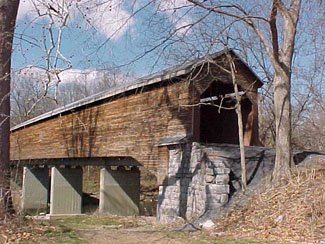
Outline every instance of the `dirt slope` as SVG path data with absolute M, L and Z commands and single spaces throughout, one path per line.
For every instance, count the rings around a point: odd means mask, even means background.
M 236 236 L 236 238 L 244 238 L 274 241 L 277 243 L 284 243 L 288 242 L 295 243 L 325 243 L 325 170 L 305 169 L 303 170 L 298 170 L 288 184 L 284 186 L 265 190 L 262 192 L 257 192 L 250 198 L 245 206 L 236 208 L 225 214 L 227 218 L 223 218 L 217 221 L 217 227 L 216 233 L 223 232 L 222 235 L 231 236 Z

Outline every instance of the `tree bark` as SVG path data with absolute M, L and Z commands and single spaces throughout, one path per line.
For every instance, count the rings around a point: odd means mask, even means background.
M 10 98 L 10 81 L 11 63 L 11 59 L 13 36 L 19 3 L 19 0 L 0 0 L 0 198 L 1 208 L 4 214 L 12 212 L 11 204 L 10 183 L 10 170 L 9 166 L 10 156 L 9 152 L 10 148 Z
M 274 109 L 275 113 L 276 133 L 276 152 L 275 167 L 273 171 L 273 182 L 282 182 L 290 178 L 291 174 L 290 168 L 291 164 L 291 118 L 290 93 L 291 89 L 290 84 L 290 75 L 283 72 L 280 74 L 276 74 L 274 78 Z
M 275 166 L 273 172 L 273 182 L 279 184 L 284 181 L 287 181 L 291 176 L 291 99 L 291 79 L 292 67 L 296 33 L 297 29 L 297 24 L 300 16 L 301 0 L 292 0 L 288 10 L 282 2 L 274 0 L 277 2 L 277 6 L 283 18 L 283 41 L 278 55 L 274 55 L 275 63 L 274 61 L 275 74 L 273 83 L 274 91 L 274 105 L 276 129 L 276 153 Z M 270 30 L 274 32 L 278 30 Z
M 242 175 L 241 173 L 242 187 L 242 191 L 245 192 L 247 188 L 247 181 L 246 164 L 246 160 L 244 142 L 244 134 L 243 123 L 241 105 L 241 99 L 239 95 L 238 94 L 238 88 L 237 84 L 234 84 L 236 88 L 235 89 L 236 93 L 237 105 L 236 111 L 237 115 L 238 128 L 239 136 L 240 152 L 241 158 L 241 167 Z
M 238 127 L 239 143 L 240 147 L 241 163 L 241 172 L 242 190 L 245 194 L 247 187 L 247 181 L 246 164 L 246 160 L 244 142 L 244 135 L 243 120 L 241 106 L 241 98 L 239 94 L 238 83 L 237 84 L 236 73 L 236 69 L 234 61 L 229 53 L 227 52 L 226 54 L 227 56 L 230 68 L 232 80 L 236 98 L 237 105 L 236 106 L 236 110 Z

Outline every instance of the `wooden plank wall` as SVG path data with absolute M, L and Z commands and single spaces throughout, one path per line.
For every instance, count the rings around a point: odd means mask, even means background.
M 192 133 L 192 108 L 178 106 L 182 104 L 188 104 L 190 100 L 189 95 L 189 85 L 184 81 L 171 83 L 167 86 L 158 87 L 136 94 L 125 96 L 94 106 L 49 119 L 15 131 L 11 135 L 11 160 L 32 159 L 77 157 L 106 156 L 130 156 L 146 167 L 157 169 L 160 161 L 157 144 L 161 139 L 187 135 Z M 162 151 L 162 161 L 166 163 L 166 152 Z M 165 169 L 167 165 L 159 165 Z

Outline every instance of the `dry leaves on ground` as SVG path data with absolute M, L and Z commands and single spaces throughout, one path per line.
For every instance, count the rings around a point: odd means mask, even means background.
M 234 236 L 241 238 L 268 240 L 278 242 L 291 242 L 295 241 L 300 242 L 318 243 L 325 238 L 325 172 L 321 170 L 307 170 L 295 173 L 295 175 L 287 185 L 267 190 L 262 193 L 258 193 L 254 195 L 246 206 L 240 209 L 236 209 L 229 212 L 227 217 L 217 223 L 218 229 L 228 235 Z
M 51 227 L 48 223 L 38 223 L 34 222 L 31 220 L 26 220 L 19 218 L 15 218 L 17 219 L 12 219 L 11 221 L 4 225 L 0 225 L 0 243 L 8 244 L 11 243 L 20 243 L 24 241 L 33 241 L 42 239 L 43 236 L 45 232 L 51 231 L 55 231 L 55 227 Z

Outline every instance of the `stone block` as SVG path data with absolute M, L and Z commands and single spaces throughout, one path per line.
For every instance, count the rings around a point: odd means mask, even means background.
M 214 170 L 215 169 L 210 168 L 206 168 L 206 175 L 212 176 L 215 175 Z
M 159 215 L 158 215 L 157 214 L 157 219 L 160 223 L 165 224 L 170 224 L 178 220 L 179 218 L 176 216 Z
M 140 185 L 140 172 L 137 167 L 133 167 L 132 170 L 127 170 L 120 166 L 117 170 L 113 170 L 106 168 L 101 169 L 100 174 L 100 199 L 99 210 L 100 214 L 110 214 L 122 216 L 126 216 L 139 215 Z M 164 190 L 162 188 L 162 195 Z
M 216 175 L 215 181 L 216 179 L 216 184 L 228 184 L 229 180 L 229 175 L 227 174 L 224 174 L 220 175 Z
M 221 194 L 220 197 L 220 202 L 223 203 L 227 203 L 229 199 L 229 195 L 227 194 Z
M 223 174 L 229 174 L 230 173 L 230 169 L 229 168 L 225 168 L 221 167 L 222 168 L 214 168 L 214 172 L 216 175 Z
M 178 207 L 167 207 L 163 209 L 158 209 L 159 215 L 172 216 L 179 216 L 180 208 Z
M 217 160 L 219 159 L 215 160 L 212 162 L 213 168 L 227 168 L 223 160 Z
M 180 169 L 176 168 L 172 167 L 174 168 L 169 168 L 168 171 L 168 176 L 171 177 L 176 175 L 177 172 L 178 174 L 179 170 Z
M 182 194 L 176 194 L 178 195 L 174 194 L 171 194 L 169 197 L 170 200 L 179 200 L 181 195 Z
M 170 206 L 177 207 L 181 206 L 180 205 L 180 198 L 177 198 L 169 200 L 169 202 Z
M 205 177 L 205 181 L 208 183 L 215 183 L 215 176 L 210 175 L 206 175 Z
M 221 199 L 221 194 L 206 194 L 206 200 L 207 202 L 216 203 L 220 203 Z
M 212 184 L 208 184 L 206 187 L 206 193 L 209 194 L 213 194 L 211 195 L 218 194 L 229 194 L 230 190 L 229 185 L 220 185 Z
M 167 185 L 169 186 L 165 186 L 165 190 L 167 191 L 174 192 L 179 192 L 179 186 L 171 185 Z
M 81 214 L 82 208 L 82 171 L 81 167 L 75 168 L 62 168 L 52 167 L 51 174 L 51 184 L 50 207 L 50 215 L 65 214 Z
M 227 203 L 228 201 L 228 194 L 207 194 L 206 197 L 206 202 L 217 203 Z
M 24 211 L 36 213 L 42 211 L 47 211 L 48 206 L 49 186 L 50 182 L 49 173 L 49 168 L 46 167 L 42 168 L 37 167 L 33 168 L 29 167 L 24 167 L 23 177 L 22 198 L 22 208 Z
M 163 185 L 165 180 L 168 179 L 168 173 L 167 169 L 163 168 L 159 168 L 157 172 L 157 184 L 159 185 Z

